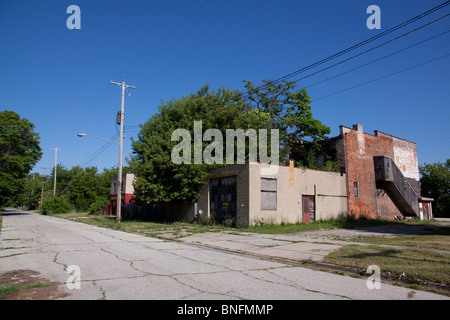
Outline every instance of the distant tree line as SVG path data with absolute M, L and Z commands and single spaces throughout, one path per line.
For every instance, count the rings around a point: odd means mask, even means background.
M 42 157 L 39 133 L 35 132 L 35 126 L 27 119 L 12 111 L 5 110 L 0 112 L 0 207 L 18 206 L 30 209 L 41 209 L 43 213 L 76 211 L 85 212 L 99 212 L 104 204 L 109 203 L 110 186 L 112 177 L 117 175 L 117 168 L 105 169 L 100 173 L 96 167 L 89 167 L 83 168 L 78 166 L 68 169 L 61 165 L 57 165 L 56 193 L 54 198 L 53 193 L 54 169 L 45 178 L 38 173 L 29 173 Z M 43 197 L 42 205 L 38 205 Z
M 51 213 L 64 213 L 74 211 L 80 212 L 99 213 L 105 204 L 109 203 L 111 179 L 117 175 L 117 168 L 108 169 L 106 168 L 100 173 L 96 167 L 88 167 L 84 168 L 76 166 L 69 169 L 59 164 L 57 166 L 56 193 L 53 197 L 54 175 L 54 169 L 49 176 L 42 176 L 36 173 L 29 174 L 25 179 L 23 191 L 16 196 L 10 199 L 9 206 L 20 206 L 30 209 L 40 209 L 44 214 Z M 42 196 L 43 198 L 42 204 L 39 205 Z

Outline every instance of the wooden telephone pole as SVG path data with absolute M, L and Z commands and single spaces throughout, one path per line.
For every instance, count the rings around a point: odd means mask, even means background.
M 125 92 L 125 88 L 131 88 L 135 89 L 136 86 L 126 85 L 124 79 L 121 84 L 116 82 L 110 81 L 111 84 L 116 84 L 122 88 L 122 97 L 120 117 L 120 123 L 119 158 L 118 174 L 117 193 L 116 216 L 119 223 L 121 218 L 121 209 L 122 203 L 121 205 L 122 185 L 122 163 L 123 143 L 123 139 L 124 117 L 124 106 Z

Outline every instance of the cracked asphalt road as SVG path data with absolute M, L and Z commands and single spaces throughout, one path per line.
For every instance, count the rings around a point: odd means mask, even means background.
M 234 299 L 265 300 L 339 299 L 449 299 L 447 297 L 420 291 L 410 294 L 413 290 L 382 283 L 381 290 L 368 290 L 365 279 L 359 279 L 307 269 L 282 263 L 193 246 L 188 244 L 147 237 L 103 228 L 53 217 L 39 215 L 14 209 L 7 209 L 3 216 L 3 227 L 0 233 L 0 274 L 20 269 L 32 270 L 50 281 L 60 283 L 58 289 L 69 294 L 61 299 L 91 300 L 96 299 L 120 300 L 167 299 L 173 300 L 184 299 L 194 300 L 209 299 L 229 300 Z M 80 289 L 69 289 L 66 283 L 71 275 L 67 272 L 68 266 L 78 266 L 80 271 Z

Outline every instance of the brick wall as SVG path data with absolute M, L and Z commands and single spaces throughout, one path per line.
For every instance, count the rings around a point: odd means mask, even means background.
M 344 152 L 346 156 L 346 171 L 348 178 L 348 211 L 358 216 L 362 214 L 371 217 L 379 216 L 389 218 L 393 218 L 402 215 L 388 196 L 383 190 L 377 190 L 375 182 L 374 167 L 373 156 L 386 156 L 392 158 L 397 165 L 408 179 L 410 183 L 416 190 L 419 188 L 418 175 L 418 167 L 416 145 L 412 142 L 394 137 L 390 135 L 375 131 L 375 135 L 368 134 L 363 132 L 362 127 L 358 125 L 344 131 L 342 136 Z M 357 196 L 355 193 L 355 185 L 359 188 Z

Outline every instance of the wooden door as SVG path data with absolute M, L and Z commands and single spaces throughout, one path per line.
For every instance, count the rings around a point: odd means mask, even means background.
M 308 197 L 304 197 L 303 195 L 302 200 L 302 219 L 303 223 L 309 224 L 310 222 L 310 214 L 309 210 L 310 204 L 310 198 Z

